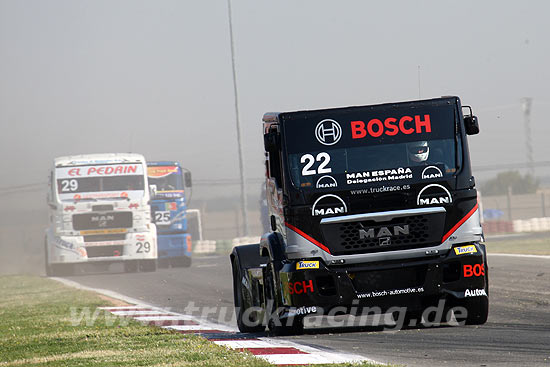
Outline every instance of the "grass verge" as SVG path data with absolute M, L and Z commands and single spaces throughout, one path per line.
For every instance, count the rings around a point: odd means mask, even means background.
M 519 239 L 497 240 L 490 240 L 486 243 L 487 251 L 490 253 L 498 253 L 521 254 L 544 255 L 550 255 L 550 237 L 545 237 L 543 238 L 529 238 Z
M 251 355 L 236 352 L 214 344 L 199 336 L 179 334 L 175 332 L 159 328 L 149 327 L 127 319 L 113 317 L 110 313 L 103 311 L 96 311 L 98 307 L 113 305 L 93 292 L 72 289 L 50 279 L 27 276 L 1 276 L 0 281 L 0 366 L 221 366 L 225 367 L 242 366 L 270 366 L 270 364 Z M 93 323 L 86 323 L 82 316 L 87 309 L 92 316 L 96 312 L 97 317 Z M 359 364 L 354 366 L 375 366 L 368 364 Z

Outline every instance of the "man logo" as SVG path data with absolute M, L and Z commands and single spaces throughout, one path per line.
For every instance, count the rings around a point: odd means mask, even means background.
M 359 239 L 374 238 L 390 238 L 391 236 L 408 235 L 410 233 L 409 229 L 409 225 L 400 226 L 396 226 L 390 227 L 386 227 L 363 229 L 359 230 Z
M 417 205 L 448 204 L 452 203 L 452 197 L 450 193 L 444 186 L 437 184 L 431 184 L 424 187 L 419 193 L 417 197 Z
M 331 194 L 327 194 L 318 198 L 314 203 L 312 207 L 312 216 L 320 216 L 334 214 L 342 214 L 347 212 L 347 207 L 344 201 L 339 197 L 335 195 Z M 322 204 L 323 208 L 317 208 Z M 325 203 L 320 203 L 322 201 Z
M 332 176 L 326 175 L 318 179 L 317 183 L 316 184 L 316 188 L 335 188 L 338 186 L 337 182 Z
M 422 172 L 421 176 L 423 180 L 428 179 L 442 178 L 443 174 L 439 168 L 435 166 L 427 166 Z
M 317 139 L 321 144 L 329 146 L 337 143 L 340 139 L 342 135 L 342 131 L 341 127 L 335 120 L 329 119 L 325 119 L 318 123 L 315 129 L 315 135 Z

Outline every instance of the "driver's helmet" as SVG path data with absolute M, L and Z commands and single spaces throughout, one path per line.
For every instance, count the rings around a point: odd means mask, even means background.
M 407 145 L 408 153 L 411 160 L 415 162 L 424 162 L 428 159 L 429 153 L 429 147 L 427 141 L 418 141 L 416 142 L 412 142 Z

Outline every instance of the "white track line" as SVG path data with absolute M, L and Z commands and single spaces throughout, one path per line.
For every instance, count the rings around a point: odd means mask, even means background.
M 172 316 L 145 316 L 147 317 L 137 316 L 133 318 L 139 321 L 151 322 L 160 321 L 177 321 L 181 320 L 186 321 L 196 321 L 194 320 L 193 320 L 187 316 L 181 315 L 176 315 Z
M 155 308 L 157 307 L 146 303 L 140 300 L 126 296 L 117 292 L 104 289 L 93 288 L 82 285 L 74 281 L 62 278 L 56 277 L 50 277 L 49 279 L 55 280 L 60 282 L 68 286 L 79 289 L 84 290 L 90 291 L 102 294 L 109 297 L 121 300 L 130 304 L 132 304 L 138 307 Z M 130 308 L 128 307 L 120 307 L 123 308 Z
M 538 255 L 518 254 L 514 254 L 496 253 L 488 253 L 488 257 L 495 256 L 512 257 L 529 258 L 548 259 L 550 259 L 550 256 L 546 255 Z
M 232 349 L 249 348 L 266 348 L 273 347 L 273 343 L 265 340 L 248 340 L 244 339 L 242 340 L 226 340 L 214 341 L 214 343 L 220 345 L 228 347 Z
M 207 328 L 206 329 L 204 325 L 168 325 L 170 326 L 165 326 L 162 328 L 169 329 L 179 331 L 194 331 L 213 330 L 220 330 L 221 332 L 225 331 L 217 328 L 213 329 Z
M 266 337 L 251 337 L 249 341 L 234 327 L 214 323 L 188 315 L 171 312 L 112 291 L 87 287 L 73 281 L 61 278 L 50 278 L 75 288 L 91 291 L 124 301 L 134 305 L 114 307 L 101 307 L 101 309 L 107 310 L 115 315 L 132 317 L 139 321 L 156 321 L 187 320 L 195 322 L 199 325 L 173 325 L 159 326 L 163 328 L 193 333 L 210 330 L 218 330 L 222 333 L 227 333 L 224 338 L 211 342 L 234 349 L 251 349 L 256 353 L 256 357 L 266 360 L 274 364 L 325 364 L 358 362 L 367 361 L 373 363 L 378 363 L 370 359 L 359 355 L 334 352 L 323 348 L 304 345 L 291 341 Z M 174 316 L 153 316 L 156 314 L 170 314 Z M 286 348 L 283 354 L 275 354 L 284 350 L 275 348 Z M 287 348 L 295 349 L 294 353 Z M 138 315 L 152 315 L 142 317 Z M 234 335 L 235 339 L 231 339 Z
M 158 316 L 156 317 L 171 315 L 177 316 L 177 314 L 173 314 L 172 312 L 154 311 L 146 311 L 148 310 L 141 311 L 137 311 L 131 310 L 133 311 L 109 311 L 113 314 L 119 316 L 127 316 L 136 317 L 148 315 L 149 316 Z

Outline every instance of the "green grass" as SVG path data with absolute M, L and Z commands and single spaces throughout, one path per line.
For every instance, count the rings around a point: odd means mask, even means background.
M 89 309 L 92 314 L 98 307 L 112 305 L 94 293 L 70 288 L 49 279 L 27 276 L 0 276 L 0 366 L 178 366 L 270 366 L 270 364 L 249 354 L 239 353 L 214 344 L 199 336 L 179 334 L 175 332 L 159 328 L 149 327 L 125 318 L 116 318 L 104 311 L 99 311 L 96 322 L 88 326 L 85 322 L 75 323 L 73 315 L 80 315 L 83 309 Z M 374 366 L 369 364 L 354 364 L 354 366 Z
M 550 255 L 550 237 L 544 237 L 546 238 L 523 239 L 499 240 L 490 240 L 485 244 L 489 253 L 498 253 L 521 254 L 544 255 Z

